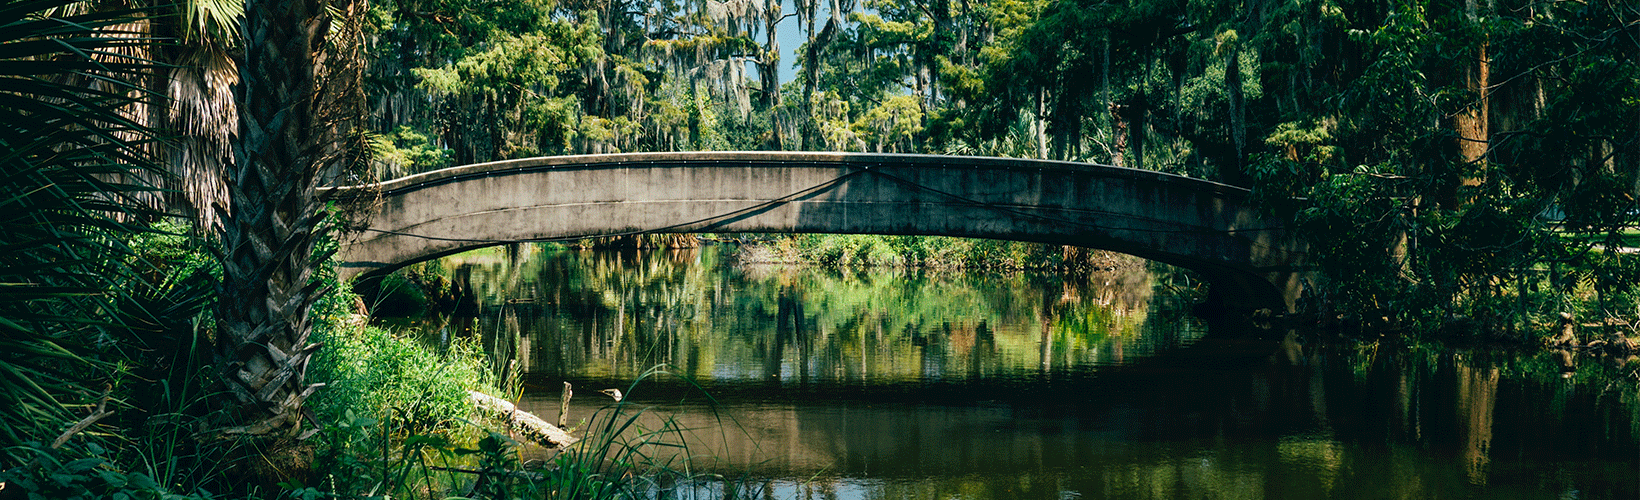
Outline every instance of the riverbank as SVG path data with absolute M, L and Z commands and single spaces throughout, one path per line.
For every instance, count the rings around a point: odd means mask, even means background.
M 1622 312 L 1629 295 L 1597 292 L 1597 283 L 1543 275 L 1541 282 L 1525 282 L 1503 289 L 1499 295 L 1465 296 L 1463 301 L 1438 307 L 1415 300 L 1405 305 L 1413 310 L 1394 310 L 1395 300 L 1365 311 L 1342 304 L 1339 291 L 1301 297 L 1297 313 L 1264 315 L 1248 318 L 1258 324 L 1341 335 L 1360 341 L 1407 337 L 1466 346 L 1481 344 L 1513 348 L 1538 348 L 1544 346 L 1587 349 L 1596 339 L 1607 346 L 1634 344 L 1634 322 Z M 729 249 L 722 257 L 729 265 L 796 265 L 856 269 L 885 268 L 948 271 L 974 270 L 1008 272 L 1031 271 L 1079 274 L 1155 269 L 1168 276 L 1168 286 L 1190 289 L 1182 292 L 1205 298 L 1208 285 L 1191 273 L 1121 253 L 1074 247 L 1021 242 L 925 236 L 800 234 L 796 235 L 674 235 L 635 239 L 645 245 L 602 246 L 603 251 L 638 252 L 657 250 L 688 253 L 705 244 Z M 556 248 L 596 252 L 591 244 L 494 247 L 452 257 L 457 264 L 445 271 L 432 263 L 414 265 L 388 279 L 395 286 L 384 286 L 385 295 L 372 295 L 369 300 L 391 314 L 418 316 L 422 310 L 471 315 L 472 295 L 455 284 L 465 263 L 520 260 L 534 251 Z M 1558 317 L 1563 313 L 1571 314 L 1594 335 L 1582 335 L 1580 343 L 1554 339 L 1561 331 Z M 432 298 L 459 296 L 463 309 Z
M 740 263 L 768 264 L 772 263 L 859 267 L 885 267 L 1014 271 L 1025 270 L 1047 270 L 1065 272 L 1093 272 L 1144 268 L 1149 261 L 1121 253 L 1070 246 L 1023 242 L 934 236 L 907 236 L 798 234 L 763 240 L 749 240 L 741 244 L 734 257 Z

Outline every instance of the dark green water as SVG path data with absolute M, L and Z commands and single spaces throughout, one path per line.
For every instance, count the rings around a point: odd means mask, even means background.
M 510 258 L 497 251 L 449 258 L 442 265 L 467 279 L 480 298 L 478 319 L 450 321 L 436 336 L 477 335 L 502 360 L 515 360 L 527 392 L 522 407 L 554 421 L 563 381 L 577 388 L 570 421 L 584 419 L 612 401 L 597 389 L 631 389 L 627 400 L 681 426 L 696 466 L 724 475 L 771 498 L 904 499 L 1103 498 L 1640 498 L 1635 364 L 1581 358 L 1567 375 L 1550 354 L 1303 343 L 1287 332 L 1212 331 L 1189 315 L 1189 299 L 1179 297 L 1181 278 L 1136 269 L 1078 278 L 1026 274 L 932 273 L 883 269 L 840 271 L 773 265 L 731 265 L 720 251 L 597 253 L 527 250 Z M 676 373 L 634 381 L 656 365 Z

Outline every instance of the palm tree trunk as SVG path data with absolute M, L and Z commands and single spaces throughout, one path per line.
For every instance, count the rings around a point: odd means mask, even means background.
M 274 437 L 294 436 L 299 430 L 302 404 L 317 386 L 305 383 L 306 362 L 319 345 L 307 343 L 311 325 L 309 313 L 322 290 L 315 278 L 314 245 L 321 232 L 322 215 L 313 187 L 325 160 L 327 126 L 316 119 L 317 67 L 315 57 L 330 27 L 324 0 L 251 0 L 246 3 L 244 64 L 240 66 L 243 85 L 239 89 L 240 129 L 234 164 L 227 171 L 231 207 L 224 209 L 221 239 L 224 276 L 217 317 L 216 361 L 224 383 L 233 396 L 231 404 L 241 426 L 224 433 Z

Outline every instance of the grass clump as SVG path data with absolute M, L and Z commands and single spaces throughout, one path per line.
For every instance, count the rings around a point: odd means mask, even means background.
M 340 285 L 314 309 L 320 315 L 312 338 L 325 346 L 310 360 L 308 379 L 326 385 L 306 401 L 321 429 L 313 439 L 312 474 L 295 477 L 284 485 L 289 495 L 301 498 L 360 498 L 423 497 L 434 492 L 456 492 L 464 481 L 453 470 L 471 469 L 480 459 L 456 450 L 477 449 L 491 431 L 471 424 L 472 405 L 468 401 L 468 390 L 498 394 L 482 348 L 472 339 L 459 339 L 443 348 L 427 345 L 406 333 L 367 324 L 365 318 L 352 315 L 357 297 Z M 324 279 L 334 279 L 334 273 L 326 271 Z
M 408 431 L 426 431 L 444 422 L 466 417 L 470 410 L 466 391 L 496 392 L 483 353 L 473 340 L 458 339 L 441 353 L 408 336 L 375 326 L 357 325 L 315 332 L 318 341 L 326 345 L 310 365 L 309 378 L 328 384 L 308 401 L 320 421 L 342 421 L 349 412 L 358 417 L 381 419 L 399 418 Z

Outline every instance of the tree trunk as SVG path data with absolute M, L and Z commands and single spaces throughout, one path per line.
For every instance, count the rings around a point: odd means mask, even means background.
M 1484 43 L 1478 47 L 1465 66 L 1463 75 L 1465 86 L 1474 96 L 1474 102 L 1456 115 L 1457 130 L 1459 137 L 1459 149 L 1464 161 L 1474 164 L 1480 162 L 1487 152 L 1489 139 L 1489 71 L 1488 46 Z M 1477 177 L 1466 177 L 1462 184 L 1466 186 L 1478 185 L 1481 179 Z
M 951 10 L 950 0 L 935 0 L 933 8 L 933 21 L 935 28 L 932 38 L 931 52 L 926 58 L 929 68 L 929 90 L 925 103 L 923 126 L 927 127 L 927 117 L 930 110 L 938 109 L 940 101 L 941 87 L 941 76 L 938 56 L 945 56 L 951 61 L 961 60 L 956 57 L 952 57 L 955 44 L 953 21 L 951 15 Z
M 1485 177 L 1480 173 L 1485 167 L 1482 163 L 1489 147 L 1490 67 L 1487 42 L 1483 42 L 1476 47 L 1463 64 L 1461 70 L 1464 85 L 1474 100 L 1454 116 L 1454 127 L 1457 135 L 1458 149 L 1465 165 L 1458 181 L 1460 189 L 1479 186 Z M 1469 0 L 1464 13 L 1465 21 L 1471 23 L 1478 22 L 1481 8 L 1475 0 Z M 1454 206 L 1469 203 L 1472 198 L 1460 193 L 1453 198 Z
M 234 164 L 228 170 L 229 201 L 221 233 L 223 280 L 217 314 L 218 330 L 215 340 L 215 362 L 232 400 L 226 402 L 242 425 L 222 433 L 272 437 L 293 437 L 299 432 L 302 404 L 318 385 L 305 383 L 306 363 L 319 346 L 308 342 L 311 306 L 324 291 L 314 277 L 314 243 L 320 237 L 322 215 L 313 189 L 328 148 L 323 138 L 329 127 L 317 119 L 316 52 L 322 48 L 330 26 L 324 0 L 252 0 L 246 3 L 245 53 L 239 92 L 240 130 Z
M 1245 105 L 1239 60 L 1239 41 L 1236 46 L 1229 48 L 1226 57 L 1228 57 L 1225 73 L 1225 85 L 1227 92 L 1227 100 L 1230 122 L 1229 133 L 1234 149 L 1234 157 L 1227 165 L 1221 165 L 1220 179 L 1225 183 L 1238 186 L 1251 186 L 1243 164 L 1245 154 Z
M 770 2 L 764 13 L 765 44 L 761 51 L 759 63 L 759 79 L 763 89 L 762 103 L 764 110 L 769 116 L 769 124 L 770 136 L 765 147 L 769 150 L 779 151 L 785 149 L 779 110 L 781 102 L 779 74 L 780 50 L 777 34 L 778 24 L 782 17 L 780 2 Z
M 1130 128 L 1126 118 L 1125 106 L 1112 104 L 1109 111 L 1112 121 L 1114 149 L 1111 158 L 1112 164 L 1117 167 L 1128 167 L 1127 154 Z
M 806 11 L 805 18 L 807 41 L 805 47 L 803 113 L 799 129 L 801 133 L 801 147 L 805 150 L 815 150 L 817 132 L 815 124 L 814 107 L 814 99 L 817 87 L 819 59 L 822 52 L 820 34 L 816 30 L 819 0 L 800 0 L 806 3 L 798 8 Z
M 1126 161 L 1123 166 L 1136 169 L 1144 169 L 1144 152 L 1147 129 L 1148 99 L 1145 89 L 1142 87 L 1131 100 L 1131 104 L 1121 107 L 1124 113 L 1123 120 L 1126 124 Z
M 1046 131 L 1047 126 L 1046 113 L 1046 95 L 1047 90 L 1044 88 L 1038 88 L 1035 95 L 1035 107 L 1032 128 L 1033 135 L 1032 140 L 1036 147 L 1036 159 L 1048 159 Z
M 1102 53 L 1100 67 L 1100 98 L 1102 106 L 1107 113 L 1107 119 L 1110 126 L 1112 142 L 1112 147 L 1109 153 L 1109 161 L 1116 166 L 1122 166 L 1123 161 L 1122 154 L 1125 149 L 1125 124 L 1118 115 L 1116 103 L 1112 99 L 1110 87 L 1112 30 L 1104 29 L 1101 37 L 1102 45 Z

